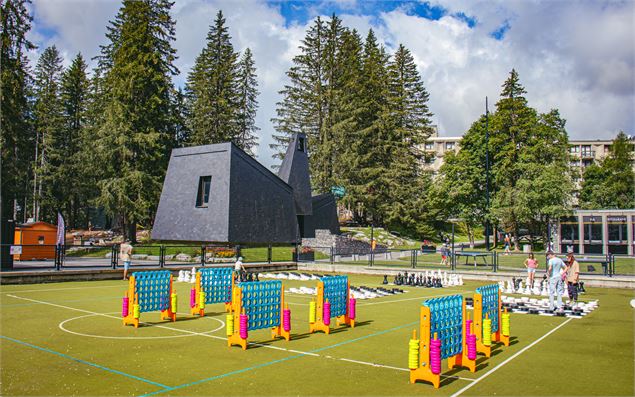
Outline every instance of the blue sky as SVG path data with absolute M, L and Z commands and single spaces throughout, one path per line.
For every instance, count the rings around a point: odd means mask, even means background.
M 274 131 L 271 121 L 280 97 L 279 92 L 288 81 L 286 73 L 310 24 L 316 16 L 328 17 L 335 12 L 347 27 L 357 29 L 363 38 L 371 27 L 390 53 L 401 43 L 412 52 L 430 97 L 429 105 L 440 134 L 444 136 L 461 136 L 483 111 L 485 95 L 495 105 L 503 83 L 512 67 L 518 71 L 530 105 L 542 113 L 556 107 L 566 120 L 569 136 L 574 139 L 610 139 L 620 130 L 635 135 L 635 56 L 634 1 L 500 0 L 365 1 L 361 0 L 290 1 L 268 0 L 177 0 L 172 10 L 176 24 L 176 40 L 173 44 L 179 57 L 176 64 L 182 73 L 173 79 L 178 87 L 183 85 L 196 57 L 202 49 L 208 28 L 218 10 L 223 10 L 236 51 L 251 48 L 255 58 L 260 93 L 257 123 L 260 128 L 259 160 L 268 165 L 272 163 L 269 147 Z M 99 45 L 105 44 L 106 26 L 114 17 L 121 3 L 117 0 L 33 0 L 34 21 L 30 37 L 40 48 L 29 55 L 33 67 L 42 49 L 54 44 L 61 51 L 66 66 L 79 51 L 89 60 L 98 54 Z

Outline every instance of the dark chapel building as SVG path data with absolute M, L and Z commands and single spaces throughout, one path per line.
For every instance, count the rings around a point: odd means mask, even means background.
M 315 237 L 315 229 L 326 229 L 335 234 L 339 234 L 335 197 L 330 193 L 312 196 L 305 136 L 298 133 L 292 137 L 277 175 L 272 172 L 231 142 L 174 149 L 171 155 L 152 231 L 152 239 L 170 241 L 238 243 L 300 243 L 302 238 Z

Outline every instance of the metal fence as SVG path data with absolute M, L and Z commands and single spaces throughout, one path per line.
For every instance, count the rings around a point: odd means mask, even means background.
M 464 246 L 447 253 L 445 260 L 440 252 L 421 251 L 416 249 L 384 249 L 379 250 L 324 247 L 306 247 L 293 245 L 134 245 L 130 268 L 159 267 L 187 267 L 234 263 L 238 257 L 242 257 L 244 263 L 311 262 L 402 269 L 417 269 L 521 273 L 526 273 L 525 261 L 528 253 L 506 253 L 495 251 L 466 250 Z M 43 270 L 123 268 L 123 262 L 119 257 L 119 245 L 101 246 L 10 245 L 2 248 L 10 248 L 14 266 L 2 262 L 2 270 Z M 584 275 L 635 275 L 635 257 L 622 255 L 577 254 L 576 259 L 580 265 L 580 273 Z M 545 253 L 534 253 L 539 263 L 538 271 L 547 270 L 547 259 Z M 564 259 L 567 254 L 557 253 Z

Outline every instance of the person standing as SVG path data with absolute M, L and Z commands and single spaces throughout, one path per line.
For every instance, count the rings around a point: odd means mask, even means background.
M 533 253 L 529 253 L 528 257 L 524 262 L 525 267 L 527 268 L 529 284 L 530 288 L 534 288 L 534 279 L 535 273 L 537 266 L 537 262 L 535 258 Z
M 579 263 L 575 259 L 574 255 L 571 251 L 567 256 L 568 262 L 567 279 L 567 283 L 569 296 L 573 303 L 577 303 L 578 297 L 579 268 Z
M 509 255 L 510 253 L 510 248 L 511 240 L 509 234 L 506 234 L 504 240 L 504 253 L 505 255 Z
M 234 268 L 236 276 L 236 280 L 243 281 L 245 270 L 242 260 L 244 259 L 242 257 L 238 257 L 237 262 L 236 260 Z
M 441 265 L 446 265 L 448 264 L 447 259 L 448 251 L 447 244 L 444 243 L 442 246 L 441 251 Z
M 566 272 L 567 268 L 566 264 L 551 251 L 548 254 L 548 268 L 547 273 L 549 285 L 549 304 L 550 310 L 556 310 L 554 309 L 562 310 L 563 279 L 563 276 Z M 557 295 L 556 305 L 554 307 L 554 295 Z
M 133 249 L 130 240 L 126 239 L 120 247 L 120 259 L 124 262 L 124 267 L 123 280 L 127 279 L 128 270 L 131 264 L 131 257 Z

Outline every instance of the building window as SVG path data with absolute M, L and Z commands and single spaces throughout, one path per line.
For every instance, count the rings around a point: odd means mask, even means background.
M 434 150 L 434 144 L 431 142 L 426 142 L 424 146 L 424 149 L 427 150 Z
M 593 164 L 593 160 L 588 160 L 586 159 L 582 161 L 582 168 L 587 167 Z
M 209 197 L 211 182 L 211 176 L 201 176 L 199 179 L 196 207 L 207 207 L 209 202 Z
M 43 245 L 44 243 L 44 236 L 38 236 L 38 244 Z
M 574 146 L 570 146 L 569 149 L 570 153 L 575 154 L 575 153 L 579 153 L 580 151 L 580 147 L 576 145 Z
M 298 139 L 297 150 L 301 152 L 305 152 L 305 138 L 303 137 L 298 137 Z
M 448 150 L 454 150 L 455 146 L 455 142 L 446 142 L 445 145 L 445 149 Z

